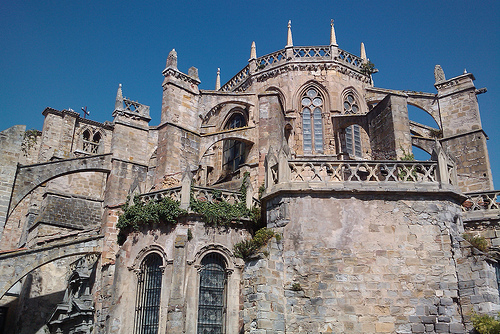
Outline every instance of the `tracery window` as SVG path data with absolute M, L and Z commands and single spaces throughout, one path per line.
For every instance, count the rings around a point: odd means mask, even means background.
M 359 125 L 351 125 L 345 129 L 345 133 L 346 145 L 347 153 L 351 156 L 362 157 L 361 140 L 361 131 Z M 343 104 L 344 106 L 344 114 L 354 114 L 358 113 L 360 109 L 354 94 L 350 92 L 345 95 Z
M 245 161 L 245 154 L 246 146 L 244 142 L 237 140 L 230 139 L 224 141 L 223 148 L 223 169 L 229 172 L 232 172 L 238 169 Z M 225 125 L 225 129 L 232 129 L 239 128 L 243 127 L 247 125 L 245 117 L 240 113 L 234 113 L 229 120 Z
M 199 293 L 198 315 L 197 330 L 197 334 L 221 334 L 225 332 L 224 327 L 226 308 L 226 269 L 224 258 L 219 253 L 210 253 L 201 260 L 200 284 Z
M 312 87 L 307 89 L 301 100 L 302 108 L 303 134 L 303 148 L 305 153 L 323 153 L 323 130 L 322 117 L 323 99 L 320 93 L 314 88 Z
M 155 253 L 151 253 L 145 257 L 141 265 L 140 269 L 138 286 L 136 298 L 135 331 L 136 334 L 157 334 L 158 332 L 160 303 L 162 276 L 162 266 L 163 262 L 161 256 Z
M 101 134 L 98 132 L 92 135 L 92 134 L 88 129 L 83 132 L 82 137 L 83 135 L 83 151 L 93 154 L 98 154 L 99 144 L 101 140 Z

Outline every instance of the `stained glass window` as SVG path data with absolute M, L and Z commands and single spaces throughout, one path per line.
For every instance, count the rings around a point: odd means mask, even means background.
M 305 153 L 323 153 L 323 135 L 322 116 L 323 100 L 319 92 L 314 88 L 309 88 L 301 99 L 302 107 L 303 135 L 303 148 Z
M 211 253 L 204 257 L 201 263 L 202 267 L 200 274 L 200 282 L 198 312 L 198 334 L 220 334 L 224 333 L 225 303 L 225 290 L 226 284 L 225 263 L 224 258 L 219 254 L 215 253 Z
M 136 299 L 135 332 L 137 334 L 158 334 L 159 314 L 162 277 L 162 259 L 157 253 L 151 253 L 142 261 L 139 277 L 138 287 Z

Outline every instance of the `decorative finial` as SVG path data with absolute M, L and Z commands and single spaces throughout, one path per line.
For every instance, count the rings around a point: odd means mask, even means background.
M 258 58 L 256 56 L 256 46 L 255 41 L 253 41 L 251 47 L 251 52 L 250 59 L 254 59 Z
M 330 45 L 335 46 L 337 46 L 336 36 L 335 33 L 334 25 L 334 21 L 335 20 L 331 19 L 331 30 L 330 41 Z
M 177 69 L 177 52 L 173 48 L 169 53 L 168 57 L 167 58 L 166 66 L 167 68 L 170 67 L 176 69 Z
M 216 81 L 215 90 L 219 90 L 221 88 L 220 79 L 220 68 L 217 69 L 217 74 Z
M 286 47 L 293 47 L 292 35 L 291 28 L 291 20 L 289 20 L 288 25 L 287 43 Z
M 435 65 L 434 74 L 435 78 L 435 82 L 437 83 L 446 80 L 444 72 L 440 65 Z
M 120 82 L 117 92 L 115 103 L 115 110 L 122 109 L 123 107 L 123 98 L 122 89 L 122 85 Z
M 360 51 L 360 55 L 363 62 L 367 62 L 368 59 L 367 58 L 366 53 L 365 46 L 363 42 L 361 42 Z
M 468 73 L 465 67 L 463 73 L 463 74 L 467 74 Z

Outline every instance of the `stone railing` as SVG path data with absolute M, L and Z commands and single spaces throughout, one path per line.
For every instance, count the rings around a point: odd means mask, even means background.
M 232 91 L 242 83 L 249 77 L 250 73 L 250 69 L 249 65 L 247 65 L 239 72 L 225 84 L 220 88 L 220 91 Z
M 361 69 L 362 63 L 363 65 L 363 60 L 359 57 L 349 53 L 346 51 L 339 49 L 338 51 L 339 53 L 337 59 L 338 59 L 357 68 Z
M 181 201 L 181 191 L 182 187 L 180 186 L 176 186 L 178 187 L 174 187 L 160 190 L 144 194 L 139 197 L 145 202 L 153 200 L 158 201 L 159 201 L 166 197 L 168 197 L 173 200 L 177 201 Z
M 438 161 L 364 161 L 342 160 L 289 160 L 284 152 L 280 151 L 277 155 L 271 152 L 266 157 L 266 175 L 265 184 L 267 191 L 277 185 L 282 188 L 290 187 L 294 189 L 300 189 L 302 183 L 306 187 L 315 185 L 330 187 L 336 184 L 355 183 L 368 186 L 374 186 L 378 189 L 385 186 L 391 188 L 396 185 L 408 188 L 418 188 L 430 186 L 436 189 L 453 187 L 457 185 L 456 170 L 454 165 L 442 155 L 438 156 Z M 281 186 L 286 183 L 289 186 Z
M 307 47 L 295 47 L 293 48 L 293 52 L 294 58 L 322 58 L 331 59 L 331 50 L 330 46 L 309 46 Z
M 500 191 L 483 191 L 485 192 L 466 193 L 467 198 L 462 204 L 462 210 L 465 212 L 479 211 L 494 210 L 500 210 L 500 204 L 497 199 L 500 194 Z
M 290 173 L 290 182 L 397 182 L 405 182 L 422 183 L 429 182 L 434 183 L 438 182 L 437 169 L 437 162 L 391 161 L 327 161 L 321 162 L 301 161 L 295 160 L 289 161 Z
M 238 90 L 238 88 L 245 87 L 242 83 L 246 82 L 253 73 L 290 61 L 309 61 L 313 59 L 318 60 L 336 60 L 342 64 L 346 64 L 354 68 L 361 72 L 363 61 L 361 58 L 350 53 L 332 46 L 305 46 L 303 47 L 293 47 L 285 48 L 249 61 L 250 63 L 220 88 L 220 91 L 226 92 Z
M 258 58 L 256 62 L 257 64 L 257 70 L 261 70 L 269 66 L 272 66 L 279 63 L 286 61 L 286 53 L 284 49 L 283 49 L 281 50 L 280 50 Z
M 188 177 L 187 180 L 183 180 L 182 186 L 179 186 L 147 193 L 140 195 L 141 200 L 145 202 L 153 200 L 154 201 L 159 201 L 166 197 L 170 198 L 181 203 L 181 208 L 188 209 L 190 201 L 191 195 L 196 199 L 203 201 L 213 202 L 216 201 L 224 201 L 234 205 L 241 202 L 243 197 L 240 192 L 214 188 L 210 187 L 191 186 L 191 181 Z M 254 198 L 252 192 L 252 187 L 248 186 L 247 188 L 246 201 L 246 206 L 249 208 L 260 206 L 260 201 Z

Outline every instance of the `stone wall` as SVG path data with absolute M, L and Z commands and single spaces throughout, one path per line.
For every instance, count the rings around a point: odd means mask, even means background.
M 238 333 L 240 329 L 239 317 L 240 303 L 240 284 L 243 261 L 234 257 L 232 251 L 235 244 L 249 237 L 249 233 L 241 225 L 237 224 L 233 227 L 222 227 L 216 228 L 208 226 L 201 222 L 195 216 L 191 216 L 186 220 L 174 226 L 166 225 L 145 226 L 136 232 L 130 233 L 126 241 L 117 253 L 114 278 L 109 313 L 109 319 L 106 325 L 108 332 L 117 333 L 129 333 L 134 324 L 137 285 L 141 262 L 147 254 L 154 252 L 160 255 L 164 260 L 164 271 L 162 281 L 159 333 L 195 333 L 198 309 L 199 277 L 200 261 L 207 253 L 214 252 L 221 254 L 227 261 L 227 283 L 226 297 L 227 301 L 226 326 L 226 333 Z
M 269 252 L 270 263 L 275 259 L 283 258 L 280 264 L 271 264 L 275 268 L 282 266 L 283 286 L 273 286 L 281 290 L 277 295 L 284 295 L 285 321 L 286 330 L 294 333 L 325 333 L 329 332 L 366 333 L 384 332 L 413 333 L 428 331 L 463 333 L 462 316 L 458 298 L 458 281 L 451 238 L 461 232 L 459 207 L 452 199 L 405 196 L 405 199 L 387 196 L 337 195 L 333 197 L 310 194 L 303 196 L 278 196 L 268 202 L 268 226 L 273 227 L 282 235 L 282 250 L 278 247 L 270 247 Z M 260 284 L 271 285 L 265 281 L 277 277 L 265 264 L 254 270 L 245 269 L 246 284 L 242 289 L 256 289 L 257 285 L 252 284 L 247 274 L 252 273 L 255 278 L 259 277 Z M 245 331 L 252 334 L 254 327 L 257 333 L 274 333 L 272 327 L 249 325 Z M 280 318 L 280 312 L 274 311 L 270 318 Z
M 25 126 L 17 125 L 1 132 L 0 133 L 0 178 L 3 182 L 0 182 L 0 239 L 1 239 L 8 212 L 11 195 L 17 170 L 17 164 L 22 153 L 21 149 L 25 128 Z
M 98 200 L 90 198 L 64 194 L 47 192 L 44 196 L 44 200 L 41 206 L 41 213 L 37 219 L 37 223 L 43 223 L 51 225 L 79 229 L 87 229 L 100 226 L 103 211 L 102 206 L 102 200 Z

